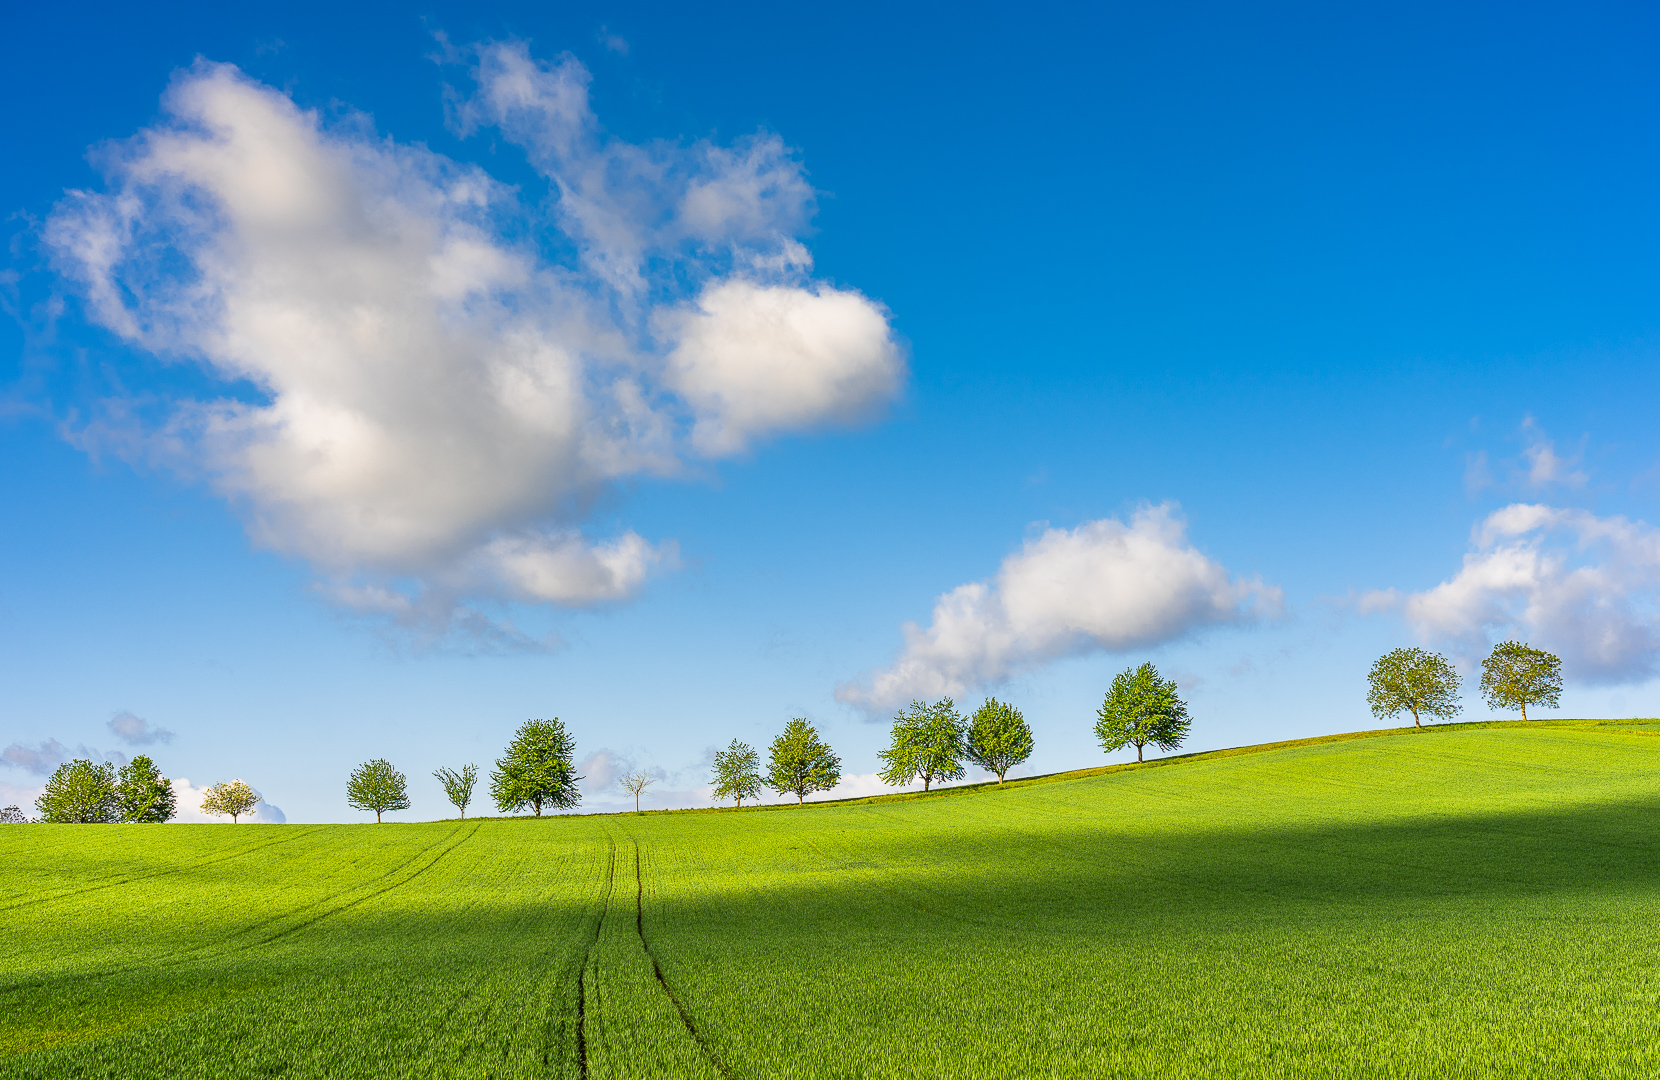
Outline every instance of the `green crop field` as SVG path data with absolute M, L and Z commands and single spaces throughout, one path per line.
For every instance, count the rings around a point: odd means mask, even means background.
M 11 826 L 0 832 L 0 1077 L 960 1077 L 1103 1076 L 1650 1077 L 1660 1070 L 1660 729 L 1652 721 L 1480 725 L 1294 744 L 938 793 L 799 808 L 347 826 Z

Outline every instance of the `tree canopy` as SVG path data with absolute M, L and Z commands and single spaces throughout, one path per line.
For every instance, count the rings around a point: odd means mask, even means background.
M 118 774 L 117 794 L 119 820 L 131 823 L 163 823 L 176 816 L 176 796 L 170 780 L 161 774 L 153 761 L 146 755 L 141 754 L 134 757 Z
M 96 764 L 84 758 L 61 763 L 48 780 L 44 790 L 34 803 L 42 821 L 53 823 L 107 823 L 117 820 L 120 812 L 116 767 L 110 762 Z
M 517 812 L 528 806 L 540 817 L 544 805 L 567 809 L 580 805 L 581 795 L 577 782 L 584 778 L 576 774 L 574 762 L 575 742 L 557 717 L 551 720 L 531 719 L 521 725 L 503 757 L 497 761 L 491 776 L 491 797 L 502 812 Z
M 1480 686 L 1483 697 L 1490 708 L 1520 709 L 1525 722 L 1528 705 L 1542 705 L 1553 708 L 1559 705 L 1562 688 L 1561 662 L 1557 656 L 1546 651 L 1532 648 L 1524 643 L 1511 640 L 1496 645 L 1484 662 Z
M 374 759 L 358 766 L 349 777 L 347 788 L 347 805 L 359 810 L 375 812 L 379 824 L 384 812 L 408 809 L 411 804 L 408 796 L 406 776 L 384 759 Z
M 478 773 L 476 765 L 469 763 L 457 772 L 446 767 L 436 770 L 433 775 L 441 784 L 448 798 L 458 808 L 461 818 L 465 819 L 465 811 L 471 800 Z
M 971 718 L 964 741 L 964 753 L 968 761 L 996 775 L 999 783 L 1003 782 L 1007 771 L 1027 759 L 1033 751 L 1032 734 L 1019 709 L 989 697 Z
M 963 742 L 965 723 L 955 709 L 953 700 L 948 697 L 932 704 L 916 701 L 894 718 L 889 748 L 878 753 L 887 766 L 878 774 L 885 783 L 891 786 L 905 786 L 920 776 L 927 791 L 933 781 L 961 779 L 965 773 L 962 762 L 965 752 Z
M 1458 714 L 1462 707 L 1459 697 L 1461 679 L 1445 656 L 1416 647 L 1394 649 L 1377 660 L 1368 675 L 1369 684 L 1368 701 L 1374 715 L 1380 718 L 1392 717 L 1408 711 L 1413 715 L 1415 726 L 1422 727 L 1420 713 L 1445 720 Z
M 1178 748 L 1187 736 L 1191 723 L 1186 705 L 1178 695 L 1174 680 L 1163 680 L 1154 665 L 1149 662 L 1132 669 L 1127 669 L 1115 677 L 1100 709 L 1095 731 L 1102 746 L 1109 753 L 1131 745 L 1137 746 L 1137 761 L 1143 761 L 1143 748 L 1151 743 L 1166 751 Z
M 760 759 L 757 750 L 735 738 L 726 749 L 715 752 L 713 767 L 714 797 L 718 802 L 731 797 L 740 809 L 743 798 L 758 799 L 761 792 L 762 782 L 759 770 Z
M 784 731 L 771 745 L 769 767 L 766 784 L 781 794 L 792 793 L 797 795 L 799 805 L 807 794 L 832 789 L 840 782 L 841 762 L 828 745 L 819 739 L 816 729 L 803 718 L 794 718 L 788 722 Z
M 200 806 L 201 811 L 218 816 L 232 816 L 233 824 L 238 822 L 241 814 L 252 812 L 262 799 L 250 786 L 240 779 L 216 783 L 205 790 Z

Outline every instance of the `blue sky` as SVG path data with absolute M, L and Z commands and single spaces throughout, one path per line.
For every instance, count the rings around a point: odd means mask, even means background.
M 148 754 L 193 786 L 243 776 L 291 821 L 357 820 L 342 791 L 354 763 L 383 755 L 411 775 L 415 818 L 447 814 L 432 768 L 493 760 L 524 718 L 563 717 L 588 764 L 587 808 L 621 807 L 618 768 L 660 770 L 648 805 L 698 805 L 710 748 L 738 737 L 763 747 L 791 716 L 809 716 L 842 754 L 851 792 L 870 790 L 893 707 L 913 694 L 1004 697 L 1025 709 L 1038 738 L 1030 772 L 1099 764 L 1092 714 L 1114 671 L 1149 658 L 1184 685 L 1197 749 L 1368 727 L 1363 675 L 1382 650 L 1422 642 L 1470 664 L 1491 642 L 1515 635 L 1564 655 L 1563 715 L 1655 715 L 1660 577 L 1660 444 L 1651 421 L 1660 312 L 1655 16 L 1636 6 L 1321 6 L 945 9 L 433 4 L 22 10 L 5 45 L 0 203 L 9 213 L 0 379 L 0 800 L 26 801 L 63 756 Z

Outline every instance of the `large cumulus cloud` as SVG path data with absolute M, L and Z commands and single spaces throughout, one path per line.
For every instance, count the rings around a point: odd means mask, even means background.
M 138 427 L 118 402 L 107 408 L 104 434 L 207 479 L 242 510 L 256 543 L 310 560 L 331 596 L 392 614 L 436 611 L 473 596 L 577 606 L 626 598 L 675 558 L 674 546 L 631 533 L 588 539 L 585 510 L 605 487 L 629 476 L 676 474 L 691 460 L 741 452 L 771 434 L 864 418 L 898 393 L 906 368 L 882 307 L 859 293 L 814 280 L 802 236 L 814 209 L 801 161 L 775 136 L 763 131 L 733 143 L 628 142 L 608 136 L 588 105 L 588 72 L 571 56 L 543 63 L 519 43 L 490 43 L 463 51 L 473 88 L 451 101 L 451 122 L 463 135 L 489 127 L 519 147 L 548 184 L 547 200 L 524 196 L 477 167 L 381 136 L 362 115 L 331 123 L 228 65 L 200 62 L 175 78 L 158 124 L 99 152 L 106 189 L 69 193 L 42 231 L 58 271 L 76 287 L 91 318 L 136 348 L 210 371 L 221 391 L 170 400 L 163 420 Z

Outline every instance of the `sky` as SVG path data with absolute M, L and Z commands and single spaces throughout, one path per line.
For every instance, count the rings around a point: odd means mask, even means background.
M 1466 676 L 1463 719 L 1490 719 L 1473 677 L 1491 645 L 1515 637 L 1563 657 L 1562 717 L 1660 716 L 1660 438 L 1652 421 L 1660 346 L 1660 26 L 1643 5 L 1084 5 L 993 7 L 580 4 L 295 4 L 247 9 L 169 3 L 18 9 L 0 51 L 0 196 L 7 241 L 0 302 L 0 802 L 28 805 L 60 761 L 150 755 L 185 795 L 239 777 L 263 793 L 262 821 L 363 821 L 343 792 L 355 764 L 384 757 L 410 776 L 411 820 L 452 816 L 432 770 L 494 762 L 523 720 L 559 717 L 576 738 L 586 812 L 633 806 L 618 777 L 649 771 L 646 808 L 708 805 L 710 757 L 735 738 L 764 749 L 792 717 L 807 717 L 843 759 L 843 795 L 873 793 L 892 715 L 913 698 L 1015 703 L 1036 735 L 1021 776 L 1132 759 L 1101 751 L 1091 727 L 1113 674 L 1148 660 L 1182 687 L 1194 751 L 1380 726 L 1366 706 L 1366 670 L 1386 650 L 1415 644 L 1445 652 Z

